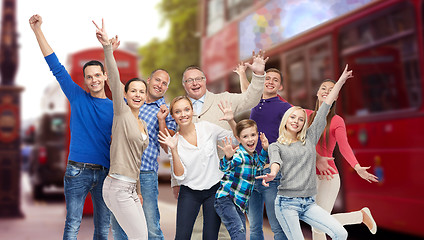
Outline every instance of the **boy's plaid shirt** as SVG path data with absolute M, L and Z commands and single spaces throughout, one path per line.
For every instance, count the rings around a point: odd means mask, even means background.
M 247 204 L 254 186 L 256 171 L 263 169 L 267 161 L 268 154 L 263 148 L 259 156 L 255 150 L 253 156 L 249 155 L 243 146 L 239 143 L 239 148 L 234 155 L 232 159 L 228 160 L 224 157 L 220 161 L 220 168 L 225 174 L 221 180 L 219 189 L 218 189 L 215 197 L 218 198 L 226 196 L 229 196 L 238 207 L 244 212 L 248 212 L 248 204 Z
M 159 167 L 157 159 L 159 155 L 160 151 L 160 145 L 158 141 L 159 127 L 158 119 L 157 118 L 157 114 L 162 104 L 166 104 L 163 97 L 158 100 L 154 102 L 150 103 L 144 103 L 139 111 L 139 117 L 147 123 L 147 127 L 149 138 L 149 145 L 143 153 L 140 170 L 143 171 L 153 171 L 157 172 Z M 169 113 L 165 120 L 168 129 L 175 131 L 176 129 L 176 124 L 174 120 Z

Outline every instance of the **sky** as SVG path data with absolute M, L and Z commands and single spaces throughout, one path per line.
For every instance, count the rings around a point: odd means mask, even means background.
M 33 14 L 39 14 L 43 19 L 42 29 L 47 40 L 64 66 L 67 64 L 68 55 L 74 52 L 93 47 L 100 47 L 99 43 L 95 36 L 95 27 L 91 21 L 101 24 L 101 19 L 104 18 L 105 26 L 109 36 L 118 35 L 121 42 L 121 48 L 128 42 L 135 43 L 140 47 L 155 37 L 163 40 L 167 35 L 168 30 L 167 26 L 160 27 L 161 17 L 157 9 L 158 0 L 121 0 L 117 1 L 105 0 L 17 0 L 17 24 L 19 51 L 19 64 L 14 84 L 25 88 L 21 98 L 21 119 L 25 120 L 35 118 L 41 114 L 41 99 L 47 86 L 55 83 L 56 81 L 44 60 L 28 21 Z

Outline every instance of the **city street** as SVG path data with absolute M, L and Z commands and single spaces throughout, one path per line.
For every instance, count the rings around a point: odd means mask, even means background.
M 61 239 L 62 237 L 65 218 L 65 204 L 63 194 L 63 189 L 46 189 L 47 194 L 43 199 L 35 201 L 32 197 L 31 190 L 27 173 L 23 173 L 21 179 L 21 202 L 21 209 L 25 217 L 17 219 L 0 219 L 0 239 L 33 240 L 33 239 L 54 240 Z M 174 198 L 168 181 L 162 181 L 159 186 L 159 206 L 161 214 L 161 226 L 164 233 L 165 239 L 173 239 L 175 235 L 176 204 L 177 202 Z M 377 235 L 371 235 L 363 224 L 356 226 L 345 226 L 349 233 L 349 239 L 357 240 L 372 239 L 378 239 L 391 240 L 404 239 L 419 240 L 420 238 L 404 235 L 379 229 Z M 80 228 L 78 239 L 92 239 L 93 229 L 94 229 L 92 216 L 84 216 Z M 269 240 L 273 239 L 273 235 L 265 218 L 264 229 L 265 239 Z M 303 232 L 306 239 L 311 239 L 311 234 L 308 226 L 302 225 Z M 113 239 L 111 232 L 108 239 Z

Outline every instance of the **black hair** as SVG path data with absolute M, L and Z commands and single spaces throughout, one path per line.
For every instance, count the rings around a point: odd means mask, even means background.
M 139 81 L 143 83 L 144 83 L 144 84 L 147 90 L 147 84 L 145 80 L 143 79 L 137 78 L 133 78 L 129 80 L 128 80 L 125 85 L 125 89 L 124 87 L 125 92 L 127 92 L 129 87 L 130 83 L 135 81 Z
M 103 64 L 99 61 L 95 60 L 92 60 L 84 64 L 83 69 L 83 73 L 85 78 L 85 69 L 89 66 L 100 66 L 102 73 L 104 74 L 105 72 Z

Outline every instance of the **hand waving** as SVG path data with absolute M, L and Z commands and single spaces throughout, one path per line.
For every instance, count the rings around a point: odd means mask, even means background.
M 260 133 L 260 137 L 262 148 L 266 151 L 268 151 L 269 143 L 269 142 L 264 133 L 262 132 Z
M 270 57 L 264 58 L 265 51 L 260 50 L 258 54 L 256 55 L 255 56 L 255 51 L 252 52 L 253 61 L 252 64 L 246 63 L 244 64 L 248 66 L 255 74 L 259 75 L 263 75 L 264 73 L 265 65 L 269 58 Z
M 225 115 L 218 120 L 222 121 L 220 120 L 230 121 L 234 119 L 234 114 L 232 110 L 231 105 L 228 101 L 220 101 L 222 102 L 218 103 L 218 106 L 223 113 Z
M 246 71 L 247 67 L 243 62 L 240 62 L 237 67 L 232 71 L 236 73 L 239 75 L 240 75 Z
M 226 137 L 226 138 L 222 140 L 223 146 L 225 147 L 223 147 L 219 145 L 217 146 L 224 152 L 227 159 L 227 160 L 233 157 L 233 156 L 239 147 L 238 146 L 234 148 L 232 147 L 231 140 Z
M 96 27 L 96 36 L 100 43 L 104 46 L 110 45 L 111 44 L 109 40 L 108 36 L 106 32 L 104 24 L 104 20 L 102 18 L 102 28 L 98 28 L 100 27 L 93 21 L 92 21 L 93 23 Z
M 174 149 L 177 147 L 178 143 L 178 137 L 179 133 L 178 132 L 173 136 L 171 136 L 168 130 L 169 129 L 165 129 L 166 133 L 164 133 L 161 131 L 159 131 L 158 140 L 161 143 L 166 144 L 169 148 Z

